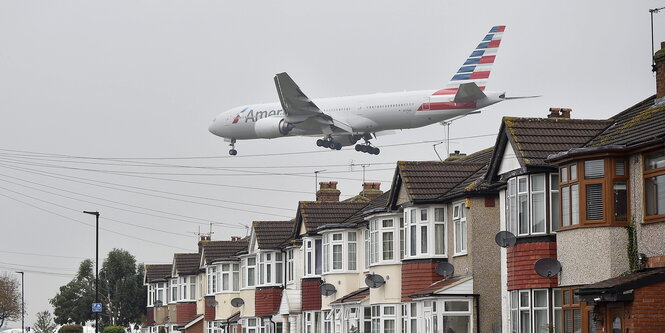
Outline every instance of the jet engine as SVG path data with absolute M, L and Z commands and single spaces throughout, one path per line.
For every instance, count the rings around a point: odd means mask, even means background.
M 281 117 L 269 117 L 260 119 L 255 123 L 254 128 L 257 137 L 262 138 L 268 139 L 275 138 L 287 135 L 293 129 L 293 125 L 287 122 Z

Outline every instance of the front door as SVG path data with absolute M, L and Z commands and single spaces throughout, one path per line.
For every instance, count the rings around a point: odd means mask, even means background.
M 624 306 L 622 302 L 617 304 L 608 304 L 607 307 L 608 311 L 608 315 L 605 326 L 605 332 L 614 333 L 625 333 L 624 329 L 626 325 L 624 321 Z

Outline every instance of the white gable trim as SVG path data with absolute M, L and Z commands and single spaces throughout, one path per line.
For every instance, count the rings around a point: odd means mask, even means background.
M 502 156 L 502 160 L 501 161 L 497 173 L 499 175 L 521 168 L 521 165 L 518 159 L 510 141 L 508 141 L 505 146 Z

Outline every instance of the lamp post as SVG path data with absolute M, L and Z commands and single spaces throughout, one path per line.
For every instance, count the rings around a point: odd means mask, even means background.
M 95 303 L 98 303 L 98 294 L 99 296 L 98 289 L 98 267 L 99 233 L 99 219 L 100 213 L 96 211 L 84 211 L 83 213 L 94 215 L 96 219 L 96 239 L 95 243 L 96 247 L 95 273 Z M 98 332 L 99 312 L 95 312 L 95 333 L 99 333 Z
M 21 274 L 21 317 L 22 329 L 22 333 L 25 333 L 24 318 L 24 272 L 20 271 L 17 271 L 15 272 Z

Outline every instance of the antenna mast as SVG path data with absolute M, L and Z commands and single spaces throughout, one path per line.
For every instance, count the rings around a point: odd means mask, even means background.
M 655 56 L 654 43 L 654 30 L 653 17 L 654 13 L 658 13 L 660 10 L 665 9 L 665 7 L 661 7 L 659 8 L 649 9 L 651 22 L 651 39 L 652 59 L 652 72 L 656 72 Z

